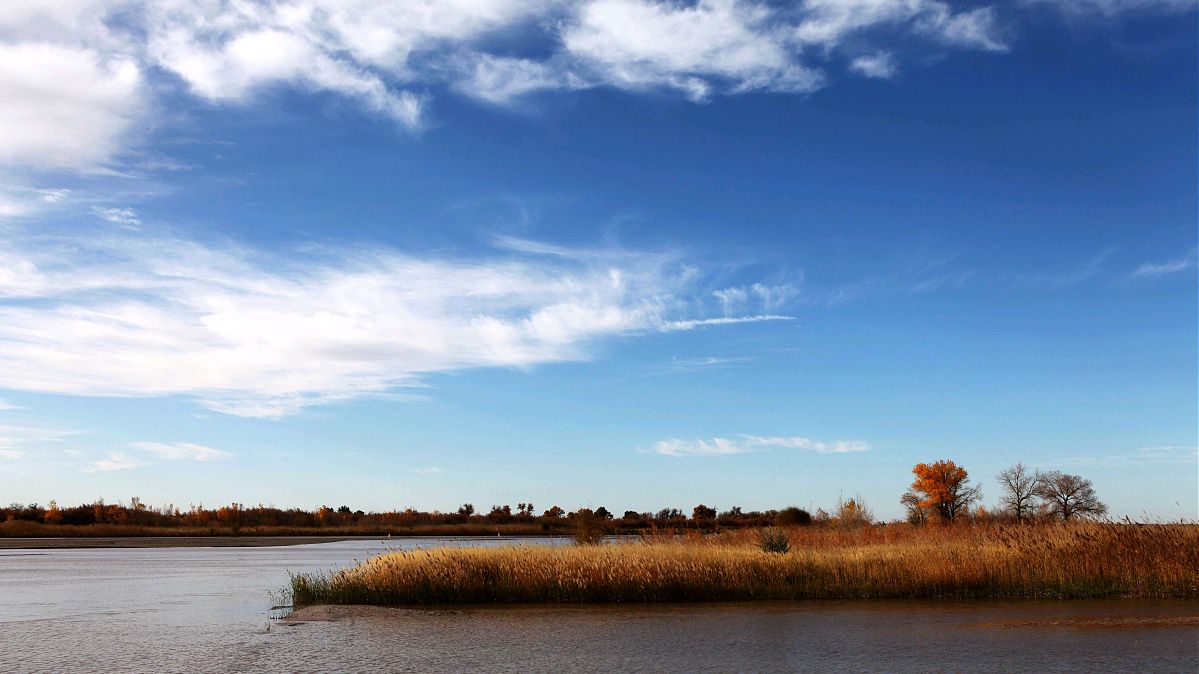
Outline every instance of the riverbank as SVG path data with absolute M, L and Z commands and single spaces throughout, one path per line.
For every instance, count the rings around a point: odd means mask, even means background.
M 868 527 L 855 530 L 792 529 L 786 532 L 788 552 L 767 552 L 749 531 L 720 536 L 567 547 L 523 546 L 413 550 L 384 554 L 331 574 L 303 574 L 292 577 L 294 605 L 331 604 L 397 605 L 527 603 L 602 603 L 800 599 L 925 598 L 948 599 L 1199 598 L 1199 526 L 1076 523 L 1050 526 L 960 527 Z

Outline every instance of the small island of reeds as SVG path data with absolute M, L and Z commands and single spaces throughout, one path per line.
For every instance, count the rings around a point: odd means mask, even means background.
M 1199 527 L 1183 524 L 1143 524 L 1099 522 L 1070 522 L 1029 526 L 932 526 L 917 528 L 899 524 L 842 529 L 808 527 L 689 536 L 644 536 L 635 541 L 563 546 L 448 547 L 387 553 L 334 573 L 296 575 L 291 579 L 295 606 L 317 604 L 422 605 L 439 604 L 663 602 L 777 599 L 874 598 L 1199 598 Z

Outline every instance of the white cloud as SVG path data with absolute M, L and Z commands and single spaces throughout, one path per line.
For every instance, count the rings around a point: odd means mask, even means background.
M 429 467 L 419 468 L 413 470 L 413 472 L 423 476 L 432 476 L 441 474 L 443 472 L 441 468 L 434 466 Z
M 124 147 L 132 127 L 144 110 L 141 69 L 133 59 L 117 54 L 106 54 L 90 48 L 38 42 L 6 43 L 0 40 L 0 165 L 28 166 L 39 169 L 95 170 L 101 168 Z
M 868 49 L 871 31 L 902 32 L 907 38 L 972 49 L 1003 50 L 993 11 L 986 7 L 955 13 L 941 0 L 807 0 L 792 8 L 758 0 L 700 0 L 694 4 L 647 0 L 425 0 L 265 0 L 257 3 L 220 0 L 9 0 L 0 19 L 0 165 L 91 171 L 107 169 L 134 140 L 133 129 L 146 124 L 157 105 L 179 105 L 179 97 L 158 97 L 173 75 L 195 96 L 216 103 L 242 105 L 277 87 L 335 94 L 355 102 L 363 109 L 411 129 L 422 127 L 428 88 L 445 85 L 492 103 L 506 104 L 532 91 L 608 86 L 632 90 L 669 87 L 695 100 L 750 91 L 809 92 L 824 85 L 823 64 L 851 37 L 854 50 Z M 531 44 L 549 46 L 533 54 L 511 53 L 517 36 L 532 36 Z M 0 202 L 0 215 L 12 209 Z M 817 44 L 822 54 L 805 49 Z
M 424 374 L 482 367 L 520 367 L 588 358 L 597 339 L 613 336 L 790 318 L 771 314 L 730 318 L 694 318 L 695 299 L 710 296 L 673 256 L 605 250 L 559 255 L 509 253 L 499 257 L 470 260 L 419 257 L 388 249 L 325 251 L 283 259 L 262 251 L 119 233 L 87 241 L 15 236 L 0 242 L 0 366 L 7 389 L 98 396 L 192 395 L 213 410 L 246 416 L 277 417 L 304 407 L 419 385 Z
M 954 14 L 948 3 L 938 0 L 806 0 L 804 18 L 794 28 L 794 35 L 799 42 L 832 49 L 848 39 L 869 30 L 884 28 L 902 29 L 918 35 L 923 35 L 948 45 L 1002 52 L 1008 48 L 998 34 L 994 10 L 988 6 Z
M 684 370 L 704 368 L 727 365 L 746 362 L 752 359 L 748 357 L 727 357 L 705 356 L 707 357 L 687 358 L 672 358 L 670 362 L 671 369 Z
M 675 457 L 692 456 L 709 456 L 739 454 L 751 451 L 746 446 L 735 441 L 723 438 L 713 438 L 709 441 L 700 439 L 688 440 L 672 438 L 655 442 L 654 448 L 655 452 L 662 455 Z
M 20 407 L 12 404 L 0 398 L 0 411 L 5 411 L 21 409 Z
M 71 190 L 61 189 L 38 189 L 22 183 L 28 182 L 17 176 L 0 174 L 0 224 L 6 219 L 27 216 L 51 205 L 61 202 L 69 196 Z
M 527 59 L 495 56 L 483 53 L 473 54 L 461 59 L 462 78 L 456 82 L 455 87 L 468 95 L 493 103 L 503 105 L 532 92 L 553 89 L 577 89 L 589 86 L 586 80 L 569 70 L 554 64 Z
M 766 5 L 732 0 L 701 0 L 692 6 L 648 0 L 594 0 L 581 7 L 575 20 L 562 33 L 565 51 L 596 73 L 601 82 L 624 88 L 672 87 L 697 100 L 719 93 L 761 90 L 804 93 L 819 88 L 824 80 L 819 72 L 800 63 L 794 50 L 787 43 L 786 33 L 779 27 L 773 12 Z
M 770 286 L 760 283 L 755 283 L 748 286 L 734 286 L 720 289 L 713 291 L 712 295 L 720 301 L 726 317 L 736 312 L 744 312 L 750 307 L 767 312 L 775 311 L 786 305 L 799 295 L 799 287 L 791 284 L 774 285 Z
M 0 459 L 9 460 L 18 460 L 24 457 L 24 453 L 18 450 L 6 449 L 0 448 Z
M 770 315 L 751 315 L 736 317 L 725 317 L 701 319 L 694 319 L 667 321 L 659 325 L 659 329 L 666 331 L 685 331 L 694 329 L 698 327 L 730 325 L 746 323 L 752 323 L 768 321 L 787 321 L 794 320 L 793 316 L 777 315 Z
M 155 454 L 160 459 L 173 461 L 186 460 L 203 462 L 227 460 L 233 458 L 233 453 L 193 443 L 134 442 L 130 444 L 131 448 Z
M 787 437 L 777 437 L 743 436 L 744 442 L 750 447 L 773 447 L 808 450 L 820 453 L 845 453 L 867 451 L 871 449 L 870 444 L 864 441 L 850 440 L 838 440 L 831 443 L 822 442 L 799 436 Z
M 102 219 L 110 223 L 132 228 L 136 228 L 141 225 L 141 221 L 137 213 L 132 208 L 104 207 L 93 207 L 92 212 Z
M 850 62 L 850 69 L 866 77 L 880 79 L 889 79 L 897 73 L 897 65 L 892 54 L 887 52 L 876 52 L 878 53 L 857 57 Z
M 661 455 L 677 457 L 690 456 L 716 456 L 748 453 L 760 448 L 776 448 L 799 449 L 821 453 L 844 453 L 868 451 L 872 448 L 868 442 L 853 440 L 840 440 L 830 443 L 821 442 L 802 437 L 769 437 L 744 435 L 736 439 L 715 437 L 710 440 L 696 439 L 687 440 L 672 438 L 659 441 L 654 446 L 654 451 Z
M 1141 265 L 1130 275 L 1135 278 L 1152 279 L 1184 271 L 1194 268 L 1199 264 L 1199 252 L 1193 248 L 1188 254 L 1181 258 L 1160 263 L 1145 263 Z
M 179 75 L 197 95 L 216 101 L 244 101 L 255 91 L 267 85 L 290 84 L 311 90 L 335 92 L 357 100 L 370 111 L 393 119 L 410 129 L 419 127 L 421 120 L 421 100 L 413 92 L 393 90 L 380 76 L 361 69 L 353 63 L 338 59 L 301 35 L 272 28 L 251 29 L 214 44 L 206 44 L 182 28 L 172 27 L 150 43 L 150 50 L 159 64 Z
M 126 454 L 114 452 L 109 454 L 107 458 L 95 461 L 85 468 L 84 472 L 92 473 L 99 472 L 110 472 L 133 469 L 143 465 L 134 458 Z

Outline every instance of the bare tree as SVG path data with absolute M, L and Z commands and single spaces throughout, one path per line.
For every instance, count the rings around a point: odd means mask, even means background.
M 1000 502 L 1002 508 L 1016 517 L 1017 521 L 1021 522 L 1031 517 L 1036 509 L 1036 490 L 1040 480 L 1040 474 L 1029 471 L 1021 462 L 1017 464 L 1001 472 L 996 476 L 1003 491 Z
M 1048 505 L 1051 511 L 1066 521 L 1076 517 L 1101 517 L 1107 513 L 1107 506 L 1097 499 L 1091 481 L 1076 475 L 1066 474 L 1056 470 L 1040 475 L 1034 493 Z
M 920 496 L 914 492 L 909 490 L 902 495 L 900 502 L 904 507 L 907 514 L 907 519 L 912 525 L 919 526 L 926 524 L 929 518 L 931 509 L 922 505 Z

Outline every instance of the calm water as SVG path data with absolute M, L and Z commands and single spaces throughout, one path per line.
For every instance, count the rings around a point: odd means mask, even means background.
M 275 548 L 202 548 L 0 551 L 0 672 L 101 672 L 572 671 L 945 671 L 994 672 L 1196 671 L 1199 666 L 1199 628 L 1176 626 L 1136 627 L 1087 627 L 1043 624 L 1046 619 L 1199 615 L 1199 602 L 828 602 L 590 607 L 495 607 L 396 612 L 389 617 L 267 626 L 267 614 L 290 573 L 331 569 L 391 548 L 436 545 L 437 540 L 358 541 Z M 495 541 L 458 541 L 462 544 L 489 544 Z

